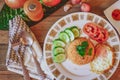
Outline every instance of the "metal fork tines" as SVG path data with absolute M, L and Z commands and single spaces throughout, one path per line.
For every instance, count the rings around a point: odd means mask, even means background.
M 22 58 L 20 54 L 20 50 L 19 52 L 21 44 L 19 40 L 18 39 L 14 39 L 12 42 L 12 48 L 15 52 L 18 57 L 19 60 L 23 71 L 24 79 L 27 80 L 31 80 L 28 72 L 25 66 Z

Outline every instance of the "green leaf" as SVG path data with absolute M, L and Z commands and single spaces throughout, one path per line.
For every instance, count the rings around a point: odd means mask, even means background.
M 81 45 L 86 48 L 87 46 L 88 48 L 88 43 L 89 42 L 85 41 L 84 42 L 83 41 Z
M 90 48 L 88 54 L 89 55 L 91 56 L 92 54 L 92 48 Z
M 82 56 L 83 58 L 85 56 L 86 50 L 88 46 L 88 42 L 86 41 L 85 41 L 80 44 L 82 45 L 78 45 L 76 49 L 77 49 L 78 54 Z M 92 52 L 90 49 L 90 54 Z
M 77 51 L 79 55 L 84 56 L 85 54 L 85 49 L 83 49 L 81 45 L 78 45 L 77 47 Z

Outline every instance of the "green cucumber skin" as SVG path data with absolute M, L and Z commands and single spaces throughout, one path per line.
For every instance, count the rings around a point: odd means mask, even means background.
M 70 37 L 70 41 L 73 41 L 75 37 L 74 38 L 74 33 L 69 29 L 65 29 L 65 31 L 68 35 Z
M 61 47 L 57 47 L 53 49 L 53 55 L 56 56 L 59 54 L 65 54 L 65 49 Z M 59 51 L 57 51 L 58 49 Z M 60 50 L 61 50 L 62 51 L 60 51 Z
M 63 47 L 64 48 L 65 47 L 65 43 L 63 41 L 59 39 L 55 39 L 53 42 L 53 46 L 54 48 L 59 47 Z
M 71 31 L 72 31 L 75 37 L 76 38 L 80 36 L 80 31 L 76 26 L 72 26 L 74 27 L 71 27 Z M 78 32 L 77 35 L 75 34 L 74 30 L 76 30 Z
M 53 57 L 53 61 L 57 63 L 61 63 L 66 60 L 66 55 L 64 54 L 58 54 L 58 55 Z M 63 58 L 60 58 L 61 57 Z
M 63 30 L 61 33 L 60 31 L 59 38 L 59 39 L 66 43 L 69 43 L 70 41 L 69 35 L 65 32 Z M 64 34 L 64 38 L 63 36 Z M 65 40 L 65 38 L 66 38 L 66 39 Z

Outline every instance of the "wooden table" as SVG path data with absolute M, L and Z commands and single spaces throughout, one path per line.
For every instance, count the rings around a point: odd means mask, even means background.
M 69 12 L 64 12 L 63 9 L 63 7 L 62 7 L 51 15 L 42 21 L 35 25 L 31 27 L 30 27 L 33 32 L 38 40 L 41 46 L 43 47 L 44 40 L 46 35 L 48 31 L 55 22 L 62 17 L 70 13 L 75 12 L 79 12 L 80 10 L 79 5 L 74 6 L 71 10 L 67 11 Z M 8 31 L 4 31 L 0 30 L 0 80 L 23 80 L 23 77 L 21 75 L 8 71 L 5 65 L 6 54 L 7 50 L 8 42 Z M 89 0 L 87 1 L 91 4 L 92 8 L 91 12 L 99 15 L 105 18 L 106 19 L 107 19 L 104 14 L 103 11 L 117 0 Z M 114 74 L 110 79 L 111 80 L 120 80 L 120 63 L 119 66 Z

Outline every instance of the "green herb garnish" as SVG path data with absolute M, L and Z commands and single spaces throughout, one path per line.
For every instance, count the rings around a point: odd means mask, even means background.
M 88 47 L 88 43 L 89 42 L 85 41 L 81 43 L 82 44 L 77 46 L 77 51 L 79 54 L 80 55 L 83 57 L 84 57 L 86 52 L 86 48 Z
M 88 54 L 88 55 L 92 55 L 92 48 L 90 48 Z

